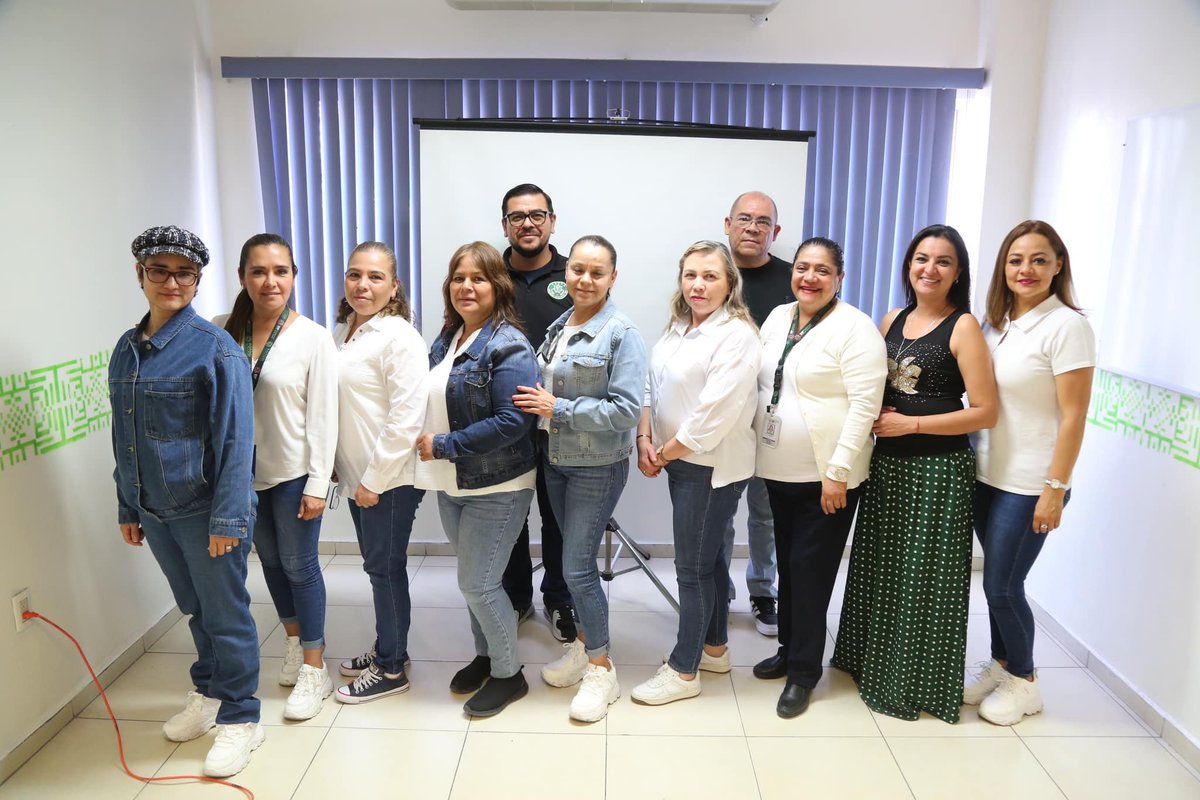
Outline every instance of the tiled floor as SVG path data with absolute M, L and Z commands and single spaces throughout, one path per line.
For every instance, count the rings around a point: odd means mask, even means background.
M 663 707 L 643 707 L 628 700 L 631 687 L 651 674 L 673 642 L 676 617 L 645 576 L 634 572 L 609 583 L 613 652 L 624 694 L 604 721 L 591 725 L 572 723 L 566 713 L 573 689 L 551 689 L 540 680 L 538 666 L 557 657 L 560 647 L 537 616 L 520 628 L 520 651 L 531 687 L 529 696 L 492 719 L 470 720 L 460 711 L 463 699 L 447 691 L 450 675 L 474 655 L 464 605 L 457 589 L 453 557 L 411 558 L 413 608 L 411 692 L 355 708 L 328 701 L 319 717 L 297 725 L 281 719 L 287 690 L 274 684 L 284 642 L 260 573 L 252 564 L 250 586 L 263 649 L 263 722 L 269 726 L 266 742 L 237 780 L 261 798 L 463 798 L 720 798 L 726 800 L 789 798 L 1024 798 L 1068 798 L 1072 800 L 1200 798 L 1200 780 L 1044 632 L 1036 648 L 1047 711 L 1012 728 L 991 726 L 968 707 L 954 727 L 930 718 L 907 723 L 869 712 L 844 673 L 828 670 L 806 715 L 787 722 L 773 714 L 780 683 L 754 680 L 748 667 L 774 650 L 774 642 L 756 633 L 744 598 L 734 602 L 731 629 L 732 674 L 703 674 L 702 696 Z M 0 788 L 0 799 L 236 797 L 228 788 L 194 785 L 144 787 L 119 772 L 110 722 L 97 700 Z M 161 737 L 160 722 L 179 708 L 187 688 L 192 645 L 182 620 L 110 686 L 109 696 L 120 719 L 131 766 L 147 775 L 198 772 L 211 736 L 178 746 Z M 327 637 L 330 662 L 360 653 L 373 637 L 369 587 L 357 556 L 323 557 L 329 602 Z M 987 617 L 976 614 L 970 619 L 968 657 L 973 661 L 987 656 Z M 651 562 L 667 586 L 674 587 L 674 572 L 668 560 Z M 844 574 L 829 619 L 831 649 Z M 972 610 L 984 609 L 977 574 L 972 589 Z

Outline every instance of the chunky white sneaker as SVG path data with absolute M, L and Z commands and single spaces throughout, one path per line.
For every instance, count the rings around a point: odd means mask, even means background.
M 205 775 L 212 777 L 227 777 L 235 775 L 246 767 L 249 762 L 252 752 L 262 744 L 265 738 L 265 729 L 257 722 L 219 725 L 215 741 L 206 757 L 203 770 Z
M 607 669 L 589 662 L 586 667 L 581 686 L 571 703 L 569 712 L 570 718 L 584 722 L 595 722 L 605 717 L 609 706 L 620 697 L 620 690 L 614 665 Z
M 286 650 L 283 664 L 280 670 L 278 681 L 279 685 L 286 686 L 296 686 L 297 676 L 303 663 L 303 650 L 298 636 L 287 636 L 286 641 Z
M 713 656 L 702 650 L 701 658 L 698 666 L 699 670 L 722 674 L 731 672 L 731 664 L 729 650 L 727 646 L 725 650 L 720 656 Z
M 542 667 L 541 672 L 544 681 L 551 686 L 560 687 L 566 687 L 574 685 L 583 679 L 589 663 L 584 642 L 576 639 L 563 645 L 564 653 L 560 658 Z
M 696 696 L 700 693 L 701 687 L 698 675 L 690 681 L 686 681 L 668 664 L 663 664 L 651 678 L 634 688 L 631 695 L 634 700 L 647 705 L 659 705 Z
M 966 685 L 963 692 L 963 703 L 969 705 L 978 705 L 990 694 L 991 694 L 1008 673 L 1002 665 L 995 659 L 991 659 L 987 662 L 978 662 L 976 671 Z
M 317 668 L 303 663 L 299 670 L 295 685 L 285 705 L 284 718 L 294 720 L 305 720 L 310 719 L 320 713 L 324 700 L 333 693 L 334 686 L 326 667 Z
M 216 717 L 221 704 L 219 700 L 204 696 L 194 691 L 189 691 L 185 708 L 163 723 L 163 733 L 170 741 L 187 742 L 204 734 L 216 724 Z
M 984 699 L 979 708 L 979 716 L 994 724 L 1006 726 L 1018 723 L 1027 715 L 1037 714 L 1043 710 L 1043 704 L 1037 680 L 1029 681 L 1020 677 L 1007 674 L 993 692 Z

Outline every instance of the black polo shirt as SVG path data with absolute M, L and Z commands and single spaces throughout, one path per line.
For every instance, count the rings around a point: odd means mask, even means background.
M 505 250 L 503 257 L 514 285 L 517 311 L 525 328 L 526 336 L 536 351 L 543 343 L 547 328 L 573 304 L 568 295 L 565 281 L 566 257 L 559 254 L 554 245 L 548 245 L 552 257 L 546 266 L 533 271 L 521 271 L 511 268 L 511 247 Z
M 741 275 L 743 298 L 756 324 L 761 327 L 773 309 L 779 305 L 792 302 L 796 299 L 791 288 L 792 264 L 771 254 L 767 263 L 757 268 L 738 268 Z

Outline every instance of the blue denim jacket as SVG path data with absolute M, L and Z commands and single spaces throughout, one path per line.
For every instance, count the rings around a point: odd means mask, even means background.
M 644 341 L 635 325 L 610 299 L 568 342 L 554 365 L 553 385 L 545 388 L 557 397 L 550 422 L 547 457 L 551 463 L 560 466 L 580 466 L 610 464 L 627 458 L 633 448 L 634 433 L 642 411 L 647 365 L 647 355 Z M 553 355 L 557 340 L 571 315 L 570 310 L 549 326 L 544 343 L 538 352 L 538 364 L 544 366 Z
M 451 433 L 434 435 L 432 450 L 434 458 L 448 458 L 455 464 L 459 489 L 477 489 L 498 484 L 523 474 L 536 466 L 537 458 L 532 435 L 534 418 L 517 408 L 511 400 L 519 385 L 532 386 L 539 379 L 534 353 L 525 335 L 507 323 L 488 321 L 470 346 L 455 356 L 447 386 L 446 401 Z M 443 333 L 434 343 L 430 352 L 430 367 L 434 367 L 444 359 L 455 332 Z
M 189 306 L 179 311 L 146 342 L 139 338 L 148 318 L 119 338 L 108 366 L 119 524 L 139 522 L 143 513 L 165 520 L 208 512 L 210 535 L 248 538 L 257 502 L 252 487 L 254 428 L 250 371 L 246 356 L 226 332 L 207 322 Z

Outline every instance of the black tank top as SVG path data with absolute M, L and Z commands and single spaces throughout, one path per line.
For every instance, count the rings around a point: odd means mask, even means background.
M 958 319 L 966 312 L 958 309 L 952 312 L 930 332 L 915 340 L 905 339 L 902 334 L 905 322 L 916 306 L 909 306 L 897 315 L 885 337 L 888 359 L 888 376 L 882 405 L 894 407 L 899 413 L 911 416 L 937 415 L 962 409 L 965 385 L 956 360 L 950 350 L 950 338 Z M 966 434 L 948 436 L 922 433 L 895 437 L 878 437 L 874 451 L 894 456 L 932 455 L 959 451 L 971 447 Z

